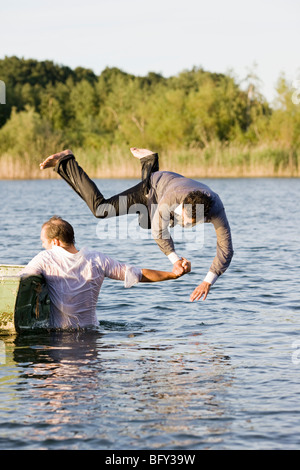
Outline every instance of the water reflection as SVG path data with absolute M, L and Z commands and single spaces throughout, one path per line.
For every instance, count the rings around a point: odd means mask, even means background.
M 141 448 L 141 441 L 144 448 L 163 448 L 167 445 L 177 448 L 201 447 L 204 441 L 208 446 L 210 439 L 222 441 L 222 435 L 228 431 L 231 422 L 226 395 L 233 381 L 232 369 L 229 357 L 201 341 L 201 335 L 191 335 L 183 342 L 170 340 L 159 343 L 142 333 L 136 336 L 127 330 L 121 341 L 112 340 L 111 335 L 98 330 L 86 332 L 58 332 L 41 336 L 35 335 L 11 337 L 5 339 L 7 358 L 6 370 L 9 375 L 1 375 L 7 399 L 5 407 L 6 413 L 14 412 L 17 433 L 24 434 L 24 426 L 30 426 L 30 448 L 62 448 L 68 440 L 68 448 L 115 448 L 117 441 L 119 449 Z M 0 437 L 5 437 L 5 426 L 0 426 Z M 13 439 L 9 438 L 10 444 L 14 448 Z
M 65 331 L 61 330 L 55 331 L 50 331 L 44 334 L 23 334 L 16 336 L 15 341 L 14 359 L 17 363 L 27 357 L 29 361 L 41 363 L 51 363 L 72 362 L 80 364 L 85 362 L 88 358 L 91 360 L 97 356 L 97 341 L 101 338 L 102 334 L 98 329 L 91 329 L 87 330 L 75 330 Z

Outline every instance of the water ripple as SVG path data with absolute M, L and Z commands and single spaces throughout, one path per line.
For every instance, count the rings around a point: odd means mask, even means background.
M 199 252 L 189 243 L 184 254 L 193 260 L 193 273 L 185 278 L 158 285 L 140 285 L 128 290 L 110 279 L 104 286 L 97 308 L 99 327 L 92 331 L 0 336 L 0 449 L 72 449 L 175 449 L 297 449 L 299 445 L 299 394 L 298 375 L 300 364 L 299 307 L 299 210 L 290 194 L 300 195 L 299 180 L 276 180 L 215 180 L 207 182 L 222 196 L 232 228 L 235 254 L 229 271 L 215 284 L 206 302 L 190 303 L 189 295 L 194 286 L 202 280 L 210 266 L 215 249 L 214 231 L 205 226 L 205 243 Z M 74 225 L 78 244 L 100 250 L 123 261 L 150 268 L 169 269 L 169 264 L 151 240 L 98 240 L 96 233 L 98 223 L 83 203 L 61 180 L 0 182 L 1 209 L 1 263 L 24 264 L 40 250 L 40 227 L 44 220 L 56 213 L 67 219 Z M 100 180 L 105 195 L 109 195 L 113 187 L 118 191 L 124 190 L 129 182 Z M 285 216 L 293 213 L 292 221 Z M 281 199 L 276 198 L 280 187 Z

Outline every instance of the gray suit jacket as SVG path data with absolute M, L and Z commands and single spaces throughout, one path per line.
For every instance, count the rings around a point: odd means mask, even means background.
M 169 231 L 170 221 L 170 215 L 183 201 L 190 192 L 197 190 L 209 195 L 213 199 L 213 204 L 209 214 L 204 220 L 205 223 L 213 223 L 216 232 L 217 242 L 217 253 L 209 270 L 218 276 L 225 272 L 231 261 L 233 254 L 231 231 L 222 202 L 219 196 L 206 185 L 173 172 L 161 171 L 151 174 L 151 188 L 148 197 L 148 209 L 150 214 L 152 235 L 158 245 L 164 254 L 168 255 L 175 251 L 174 244 Z

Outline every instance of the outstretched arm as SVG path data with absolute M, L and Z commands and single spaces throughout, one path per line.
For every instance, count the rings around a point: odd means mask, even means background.
M 191 271 L 191 263 L 188 261 L 184 259 L 185 264 L 185 268 L 183 272 L 179 274 L 175 272 L 168 272 L 155 270 L 147 269 L 142 269 L 142 277 L 140 282 L 159 282 L 167 280 L 176 279 L 187 273 Z
M 124 280 L 124 286 L 127 288 L 131 287 L 139 282 L 159 282 L 167 280 L 176 279 L 186 273 L 191 272 L 191 263 L 184 259 L 185 265 L 184 271 L 181 275 L 173 271 L 173 272 L 160 271 L 151 269 L 142 269 L 127 265 L 100 253 L 99 254 L 99 265 L 103 271 L 105 276 L 113 279 L 120 280 Z
M 230 227 L 224 209 L 217 215 L 211 219 L 216 232 L 217 240 L 217 252 L 209 271 L 202 283 L 194 289 L 190 297 L 191 301 L 199 300 L 203 295 L 203 300 L 205 300 L 210 290 L 211 286 L 215 283 L 219 276 L 225 272 L 230 264 L 233 255 L 233 251 Z

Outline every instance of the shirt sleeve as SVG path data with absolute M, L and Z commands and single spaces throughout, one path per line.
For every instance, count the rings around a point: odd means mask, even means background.
M 43 274 L 43 264 L 42 253 L 40 253 L 34 257 L 20 272 L 19 275 L 23 276 L 28 275 L 36 275 Z
M 125 276 L 124 285 L 125 288 L 129 288 L 141 281 L 142 277 L 142 273 L 141 269 L 131 266 L 126 266 Z
M 124 281 L 124 287 L 129 288 L 141 281 L 142 277 L 142 270 L 139 268 L 127 265 L 109 257 L 105 255 L 104 264 L 104 273 L 106 277 L 113 279 L 120 280 Z
M 209 271 L 206 276 L 204 280 L 206 282 L 212 285 L 215 283 L 219 276 L 211 271 Z
M 168 256 L 168 258 L 172 264 L 173 264 L 179 260 L 181 259 L 177 254 L 175 251 L 173 252 L 171 252 Z

